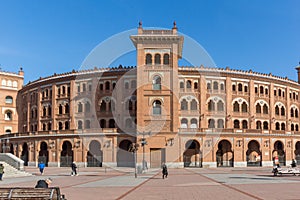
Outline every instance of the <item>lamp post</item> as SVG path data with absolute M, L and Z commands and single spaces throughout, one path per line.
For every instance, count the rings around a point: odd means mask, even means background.
M 137 178 L 137 156 L 138 144 L 136 143 L 132 143 L 129 148 L 129 151 L 133 153 L 134 155 L 134 160 L 135 174 L 135 178 Z
M 139 132 L 137 133 L 143 136 L 141 140 L 141 145 L 143 148 L 143 152 L 142 167 L 143 172 L 145 169 L 145 162 L 146 164 L 145 159 L 145 145 L 147 145 L 147 141 L 146 140 L 145 135 L 151 135 L 151 131 L 147 132 L 143 132 L 141 133 Z

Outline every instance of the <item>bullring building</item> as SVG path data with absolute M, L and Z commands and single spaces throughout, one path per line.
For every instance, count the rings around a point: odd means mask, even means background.
M 184 37 L 178 34 L 176 24 L 169 30 L 153 30 L 145 29 L 140 25 L 137 33 L 129 38 L 137 50 L 137 67 L 94 68 L 89 70 L 71 71 L 67 73 L 57 74 L 30 82 L 19 89 L 16 97 L 9 100 L 16 104 L 18 130 L 1 134 L 1 151 L 11 153 L 24 160 L 25 165 L 35 166 L 41 160 L 48 166 L 70 166 L 71 161 L 76 161 L 79 165 L 89 167 L 95 166 L 128 167 L 145 164 L 151 168 L 159 168 L 164 161 L 170 167 L 227 167 L 272 166 L 276 157 L 282 165 L 288 165 L 294 157 L 300 165 L 299 99 L 300 87 L 299 82 L 268 74 L 256 73 L 251 70 L 246 71 L 195 66 L 186 67 L 178 66 L 178 61 L 182 56 Z M 1 110 L 3 116 L 8 114 Z M 1 76 L 1 83 L 5 79 Z M 136 148 L 136 155 L 132 152 Z

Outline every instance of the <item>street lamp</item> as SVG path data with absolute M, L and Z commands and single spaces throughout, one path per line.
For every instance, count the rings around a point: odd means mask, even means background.
M 137 156 L 138 144 L 136 143 L 131 143 L 131 144 L 129 148 L 129 152 L 132 152 L 134 155 L 134 163 L 135 167 L 134 165 L 135 169 L 135 178 L 137 178 Z
M 145 169 L 145 163 L 146 165 L 145 156 L 145 145 L 147 145 L 147 141 L 145 137 L 145 135 L 151 135 L 151 131 L 147 132 L 145 132 L 139 133 L 139 132 L 137 133 L 143 136 L 141 140 L 141 145 L 143 148 L 143 154 L 142 167 L 143 172 Z

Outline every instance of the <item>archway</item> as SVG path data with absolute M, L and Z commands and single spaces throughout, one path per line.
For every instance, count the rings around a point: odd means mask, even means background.
M 121 141 L 119 145 L 119 147 L 117 153 L 117 166 L 120 167 L 133 167 L 135 166 L 134 159 L 134 154 L 131 152 L 129 152 L 130 147 L 132 144 L 132 142 L 126 139 L 122 141 Z
M 194 140 L 190 140 L 186 142 L 185 146 L 185 150 L 183 154 L 183 157 L 184 167 L 201 167 L 202 165 L 202 161 L 200 149 L 200 145 L 198 141 Z
M 101 145 L 98 141 L 94 140 L 92 140 L 89 145 L 89 151 L 87 153 L 87 167 L 102 167 L 103 155 L 103 153 L 101 149 Z
M 272 154 L 273 156 L 273 161 L 275 166 L 276 162 L 275 164 L 275 159 L 277 156 L 280 165 L 283 166 L 287 165 L 286 164 L 284 146 L 282 142 L 280 141 L 276 141 L 274 144 L 274 149 Z
M 298 141 L 295 146 L 295 152 L 294 150 L 295 158 L 296 159 L 298 166 L 300 163 L 300 141 Z
M 248 144 L 248 149 L 246 153 L 247 166 L 261 166 L 261 157 L 260 144 L 255 140 L 251 140 Z
M 233 167 L 234 157 L 233 151 L 232 150 L 232 146 L 230 142 L 226 140 L 221 140 L 218 145 L 218 149 L 216 153 L 217 168 L 218 167 Z
M 24 162 L 24 166 L 28 166 L 28 156 L 29 154 L 27 142 L 26 144 L 25 142 L 22 146 L 21 158 Z
M 73 155 L 72 144 L 68 141 L 64 141 L 62 145 L 62 148 L 60 160 L 60 166 L 63 167 L 70 167 L 72 162 L 73 162 Z
M 45 142 L 41 142 L 40 147 L 39 155 L 38 160 L 39 163 L 42 162 L 47 166 L 48 166 L 49 155 L 47 143 Z

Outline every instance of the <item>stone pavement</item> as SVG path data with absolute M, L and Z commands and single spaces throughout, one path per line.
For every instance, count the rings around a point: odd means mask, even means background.
M 70 176 L 70 168 L 46 168 L 43 176 L 39 175 L 37 168 L 27 167 L 26 171 L 33 174 L 35 176 L 30 176 L 14 178 L 6 178 L 0 183 L 0 187 L 34 187 L 37 180 L 50 177 L 54 180 L 51 186 L 57 186 L 61 188 L 61 192 L 70 200 L 84 199 L 88 200 L 113 199 L 147 199 L 188 199 L 203 199 L 207 200 L 211 199 L 215 200 L 238 199 L 246 200 L 255 199 L 300 199 L 300 176 L 287 175 L 280 177 L 273 177 L 271 173 L 272 168 L 222 168 L 208 169 L 200 168 L 178 169 L 169 169 L 169 178 L 162 179 L 160 169 L 148 171 L 147 173 L 139 175 L 136 179 L 131 168 L 118 168 L 114 169 L 106 168 L 81 168 L 79 171 L 79 176 Z

